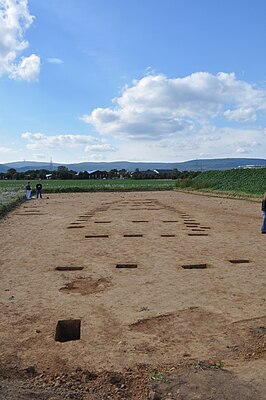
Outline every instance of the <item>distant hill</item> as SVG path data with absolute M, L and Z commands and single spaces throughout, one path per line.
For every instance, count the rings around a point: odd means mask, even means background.
M 219 159 L 204 159 L 192 160 L 184 162 L 169 163 L 151 162 L 130 162 L 126 161 L 108 162 L 88 162 L 68 164 L 53 163 L 53 167 L 55 170 L 59 166 L 66 166 L 68 169 L 76 171 L 103 170 L 109 171 L 112 169 L 134 171 L 138 168 L 139 170 L 168 169 L 177 169 L 181 171 L 196 171 L 219 170 L 226 170 L 242 166 L 254 165 L 257 166 L 266 166 L 266 159 L 250 158 L 223 158 Z M 46 162 L 40 162 L 22 161 L 16 162 L 0 164 L 0 172 L 6 172 L 7 169 L 14 168 L 19 172 L 21 172 L 32 169 L 46 169 L 50 170 L 50 163 Z
M 223 170 L 235 168 L 239 166 L 252 165 L 264 165 L 266 168 L 266 159 L 242 158 L 228 158 L 224 159 L 204 159 L 194 160 L 183 162 L 170 163 L 150 162 L 131 162 L 123 161 L 106 163 L 102 162 L 98 163 L 87 163 L 71 164 L 67 165 L 68 168 L 77 171 L 92 170 L 97 169 L 110 171 L 108 170 L 115 169 L 119 170 L 121 169 L 125 169 L 129 171 L 135 171 L 137 167 L 139 170 L 143 170 L 166 169 L 177 169 L 181 171 L 185 171 L 186 170 L 190 171 L 219 170 Z
M 8 167 L 4 166 L 6 165 L 0 164 L 0 172 L 6 172 L 8 169 Z
M 8 169 L 11 168 L 15 168 L 16 170 L 21 172 L 32 169 L 50 169 L 50 164 L 49 162 L 45 162 L 25 161 L 19 161 L 17 162 L 13 162 L 2 164 L 3 165 Z M 62 164 L 53 164 L 55 168 Z M 1 164 L 0 167 L 1 169 Z

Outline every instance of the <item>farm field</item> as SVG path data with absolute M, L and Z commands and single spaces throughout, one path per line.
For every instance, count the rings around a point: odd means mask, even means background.
M 221 198 L 214 198 L 172 191 L 97 193 L 71 193 L 51 194 L 42 200 L 32 200 L 17 208 L 0 221 L 1 316 L 0 327 L 1 356 L 0 361 L 0 398 L 29 400 L 35 398 L 55 400 L 71 398 L 83 400 L 114 399 L 158 400 L 182 399 L 265 400 L 266 346 L 266 304 L 265 235 L 260 234 L 261 216 L 259 203 Z M 58 321 L 67 321 L 74 326 L 67 329 L 63 322 L 56 330 Z
M 103 179 L 99 180 L 93 179 L 89 180 L 81 179 L 75 180 L 43 180 L 42 182 L 44 191 L 49 192 L 58 191 L 56 192 L 71 191 L 86 190 L 90 191 L 105 190 L 136 190 L 146 188 L 147 190 L 154 189 L 160 190 L 161 189 L 172 189 L 175 185 L 175 181 L 166 179 L 142 180 L 124 179 L 105 180 Z M 9 190 L 20 192 L 25 190 L 24 189 L 26 182 L 21 180 L 15 181 L 10 180 L 6 181 L 0 181 L 0 191 L 5 192 Z M 31 181 L 32 188 L 34 189 L 37 181 Z
M 222 171 L 205 171 L 193 179 L 182 179 L 177 182 L 177 185 L 181 188 L 190 188 L 196 190 L 200 190 L 212 193 L 213 192 L 219 192 L 226 193 L 230 195 L 236 195 L 257 196 L 262 197 L 262 196 L 266 190 L 266 169 L 264 168 L 255 169 L 254 167 L 249 169 L 234 169 Z

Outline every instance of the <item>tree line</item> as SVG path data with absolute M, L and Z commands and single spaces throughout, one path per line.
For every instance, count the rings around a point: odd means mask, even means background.
M 62 179 L 66 180 L 77 179 L 192 179 L 201 173 L 198 171 L 180 171 L 176 169 L 169 171 L 156 172 L 152 170 L 141 171 L 137 168 L 134 172 L 130 172 L 124 169 L 119 170 L 115 169 L 108 171 L 98 171 L 93 174 L 87 171 L 79 172 L 71 170 L 64 166 L 59 166 L 56 170 L 52 171 L 45 169 L 30 170 L 23 172 L 19 172 L 15 169 L 11 168 L 5 172 L 0 173 L 0 179 L 9 180 L 25 180 L 48 179 Z

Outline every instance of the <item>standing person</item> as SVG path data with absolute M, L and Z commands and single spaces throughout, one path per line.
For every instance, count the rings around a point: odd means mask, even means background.
M 25 188 L 26 190 L 26 199 L 29 200 L 31 199 L 31 189 L 30 182 L 28 182 Z
M 39 195 L 41 199 L 42 197 L 42 186 L 41 181 L 40 179 L 36 185 L 36 197 L 38 200 Z
M 262 226 L 261 230 L 263 234 L 266 234 L 266 193 L 265 191 L 264 196 L 262 202 Z

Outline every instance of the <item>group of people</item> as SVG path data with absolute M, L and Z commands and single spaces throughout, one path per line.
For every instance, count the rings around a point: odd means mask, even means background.
M 42 198 L 42 186 L 41 181 L 40 179 L 36 185 L 36 198 L 38 199 L 39 197 Z M 26 189 L 26 199 L 29 200 L 31 199 L 31 195 L 32 189 L 30 183 L 31 182 L 28 182 L 25 189 Z

